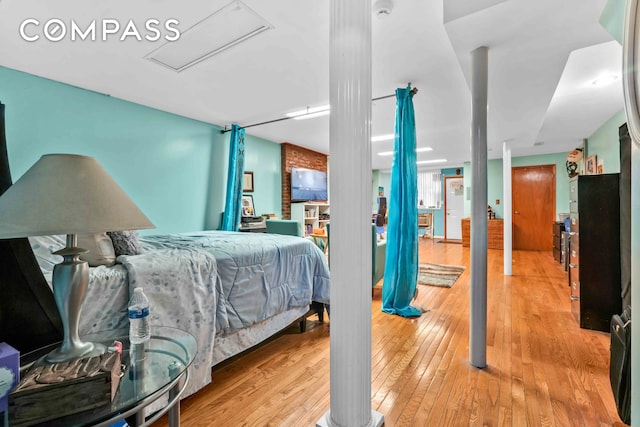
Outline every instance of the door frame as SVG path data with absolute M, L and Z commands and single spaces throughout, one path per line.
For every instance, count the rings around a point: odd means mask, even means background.
M 447 187 L 447 180 L 450 179 L 458 179 L 458 178 L 463 180 L 463 188 L 464 186 L 464 175 L 452 175 L 450 176 L 444 176 L 443 184 L 444 200 L 443 212 L 444 222 L 444 239 L 446 240 L 448 239 L 447 232 L 447 200 L 448 196 Z M 463 192 L 463 210 L 461 214 L 461 219 L 464 215 L 464 190 Z

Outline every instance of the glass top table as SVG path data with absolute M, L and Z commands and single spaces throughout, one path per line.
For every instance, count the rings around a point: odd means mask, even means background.
M 46 426 L 109 426 L 120 420 L 135 415 L 137 425 L 143 426 L 151 424 L 168 411 L 170 426 L 179 426 L 179 399 L 186 386 L 189 377 L 187 369 L 192 362 L 197 352 L 196 338 L 186 332 L 172 327 L 152 327 L 150 340 L 144 347 L 144 361 L 131 363 L 128 329 L 114 330 L 83 336 L 83 340 L 100 343 L 108 347 L 113 345 L 114 340 L 122 343 L 122 374 L 117 392 L 111 403 L 79 413 L 47 421 Z M 26 370 L 59 344 L 53 344 L 23 355 L 21 359 L 21 370 Z M 170 399 L 164 408 L 145 421 L 144 416 L 144 409 L 168 393 Z

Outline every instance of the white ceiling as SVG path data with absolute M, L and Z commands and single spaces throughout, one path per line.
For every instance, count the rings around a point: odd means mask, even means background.
M 437 167 L 459 166 L 470 158 L 470 52 L 481 45 L 489 47 L 489 101 L 488 132 L 489 158 L 502 156 L 502 141 L 509 140 L 514 156 L 570 151 L 624 106 L 620 78 L 601 88 L 591 82 L 602 75 L 621 75 L 620 45 L 597 23 L 606 0 L 397 0 L 390 16 L 373 19 L 373 97 L 389 95 L 409 82 L 420 90 L 414 98 L 418 146 L 431 146 L 434 151 L 418 154 L 418 160 L 444 158 L 449 161 Z M 70 25 L 71 20 L 85 26 L 93 20 L 116 19 L 124 26 L 131 18 L 143 33 L 146 19 L 177 19 L 182 32 L 228 4 L 230 0 L 191 0 L 185 3 L 172 0 L 113 0 L 106 2 L 82 0 L 0 0 L 0 65 L 218 125 L 247 125 L 283 117 L 286 112 L 329 104 L 329 0 L 243 0 L 274 28 L 179 73 L 144 58 L 163 42 L 138 41 L 131 37 L 121 42 L 116 34 L 106 41 L 73 40 L 25 42 L 19 35 L 19 26 L 28 18 L 38 19 L 43 24 L 55 17 Z M 277 142 L 288 142 L 329 153 L 329 120 L 327 116 L 308 120 L 288 120 L 247 129 L 247 133 Z M 393 133 L 395 98 L 373 102 L 372 135 Z M 390 169 L 392 158 L 379 156 L 375 153 L 392 150 L 392 141 L 373 143 L 373 169 Z M 29 33 L 38 33 L 35 25 Z

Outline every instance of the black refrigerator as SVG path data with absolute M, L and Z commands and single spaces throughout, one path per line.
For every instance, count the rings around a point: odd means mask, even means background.
M 582 328 L 609 332 L 611 316 L 622 312 L 620 252 L 620 213 L 619 174 L 602 174 L 600 175 L 580 175 L 570 180 L 570 234 L 569 282 L 571 287 L 572 310 Z

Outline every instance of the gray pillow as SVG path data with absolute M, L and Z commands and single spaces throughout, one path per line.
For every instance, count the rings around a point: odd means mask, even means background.
M 129 231 L 123 231 L 109 232 L 107 233 L 112 240 L 116 256 L 125 255 L 135 255 L 142 254 L 144 251 L 139 243 L 137 230 L 133 230 Z

